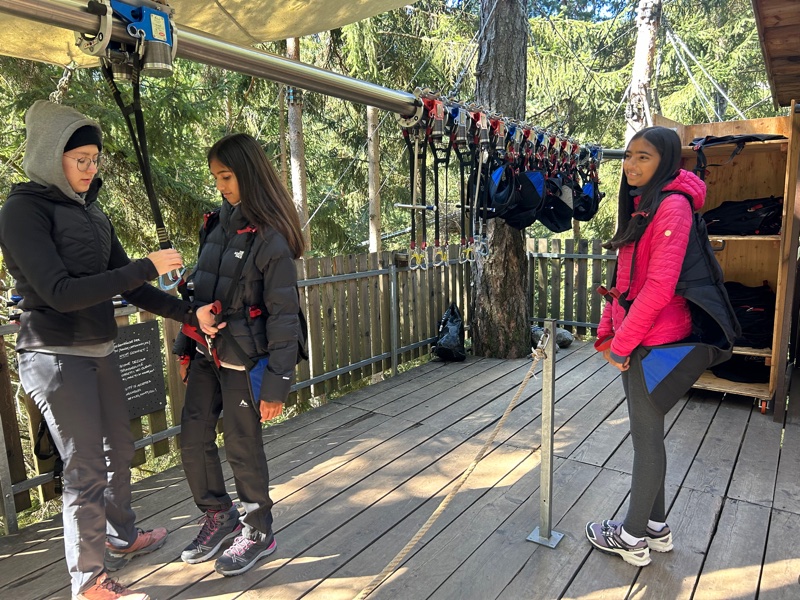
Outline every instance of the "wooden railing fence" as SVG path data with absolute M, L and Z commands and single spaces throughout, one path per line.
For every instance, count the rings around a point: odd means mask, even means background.
M 455 300 L 468 320 L 467 292 L 469 285 L 469 267 L 458 262 L 457 248 L 452 247 L 448 267 L 411 270 L 397 256 L 390 253 L 312 258 L 297 261 L 302 307 L 308 323 L 309 337 L 309 360 L 298 365 L 295 384 L 289 403 L 303 402 L 313 398 L 320 401 L 348 385 L 397 369 L 399 365 L 428 354 L 440 319 L 451 301 Z M 20 387 L 9 359 L 17 325 L 0 326 L 0 333 L 9 344 L 0 344 L 0 421 L 3 425 L 0 440 L 0 512 L 6 532 L 18 529 L 17 513 L 30 507 L 32 490 L 43 501 L 55 497 L 52 478 L 53 460 L 38 460 L 31 451 L 42 416 Z M 179 330 L 176 322 L 160 319 L 167 393 L 166 407 L 131 420 L 137 450 L 133 466 L 143 465 L 149 458 L 161 456 L 171 451 L 170 439 L 180 434 L 180 416 L 184 400 L 184 386 L 171 350 L 172 341 Z M 154 315 L 126 307 L 117 310 L 117 321 L 122 326 L 155 319 Z
M 309 360 L 299 364 L 290 402 L 321 401 L 349 385 L 395 370 L 402 364 L 428 354 L 441 317 L 451 301 L 456 302 L 469 323 L 470 266 L 458 263 L 458 248 L 451 247 L 448 267 L 411 270 L 392 253 L 312 258 L 297 261 L 299 285 L 309 332 Z M 604 253 L 598 240 L 529 239 L 528 243 L 529 261 L 530 312 L 534 324 L 545 318 L 554 318 L 561 325 L 582 336 L 593 333 L 601 316 L 602 300 L 593 290 L 610 278 L 615 256 Z M 18 529 L 17 513 L 31 506 L 31 491 L 42 501 L 53 498 L 52 459 L 40 460 L 30 453 L 42 415 L 20 388 L 9 359 L 9 345 L 0 344 L 0 419 L 3 428 L 0 438 L 0 512 L 6 532 Z M 180 419 L 185 389 L 170 349 L 179 324 L 159 319 L 163 344 L 167 396 L 165 408 L 131 420 L 131 427 L 137 446 L 134 466 L 143 465 L 151 457 L 160 457 L 173 450 L 170 440 L 180 434 Z M 116 310 L 120 326 L 156 319 L 154 315 L 128 307 Z M 0 326 L 0 335 L 13 342 L 16 325 Z

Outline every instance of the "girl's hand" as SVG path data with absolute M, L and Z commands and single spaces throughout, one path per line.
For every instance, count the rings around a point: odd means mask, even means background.
M 284 405 L 280 402 L 267 402 L 261 401 L 260 406 L 261 422 L 267 422 L 282 414 Z
M 201 331 L 205 334 L 211 337 L 214 337 L 218 331 L 226 326 L 226 323 L 215 323 L 215 316 L 212 312 L 212 305 L 210 304 L 199 307 L 195 312 Z
M 625 371 L 629 369 L 630 361 L 630 357 L 626 357 L 624 363 L 620 363 L 615 360 L 611 355 L 610 349 L 607 349 L 602 352 L 604 358 L 612 365 L 617 368 L 621 371 Z

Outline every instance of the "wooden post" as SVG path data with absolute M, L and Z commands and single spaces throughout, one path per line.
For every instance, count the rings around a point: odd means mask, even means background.
M 12 483 L 17 483 L 25 480 L 27 476 L 26 471 L 14 396 L 11 384 L 9 363 L 5 347 L 5 337 L 0 339 L 0 414 L 2 422 L 2 430 L 0 434 L 4 437 L 6 454 Z M 21 492 L 16 494 L 14 500 L 17 512 L 31 507 L 30 496 L 28 492 Z

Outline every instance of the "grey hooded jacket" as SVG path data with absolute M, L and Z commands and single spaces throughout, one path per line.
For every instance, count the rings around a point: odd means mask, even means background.
M 96 178 L 84 197 L 74 193 L 64 175 L 61 157 L 63 148 L 75 130 L 86 125 L 99 126 L 72 108 L 38 100 L 26 114 L 27 142 L 24 168 L 33 181 L 13 186 L 10 194 L 0 210 L 0 244 L 8 271 L 15 278 L 17 291 L 23 298 L 19 306 L 23 310 L 17 341 L 17 350 L 64 346 L 87 346 L 105 343 L 115 339 L 117 330 L 111 298 L 120 293 L 131 303 L 154 313 L 183 322 L 197 322 L 191 305 L 152 287 L 147 282 L 157 277 L 157 270 L 149 259 L 130 260 L 121 245 L 109 220 L 95 200 L 103 182 Z

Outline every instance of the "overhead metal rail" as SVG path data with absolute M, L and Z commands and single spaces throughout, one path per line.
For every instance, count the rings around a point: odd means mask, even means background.
M 236 45 L 181 26 L 178 21 L 178 34 L 177 57 L 270 80 L 396 113 L 403 117 L 411 118 L 422 111 L 421 101 L 413 94 L 384 87 L 250 48 Z M 101 18 L 88 12 L 86 6 L 67 0 L 1 0 L 0 12 L 44 24 L 92 35 L 99 30 Z M 131 38 L 121 23 L 114 22 L 111 39 L 118 42 L 130 42 Z

